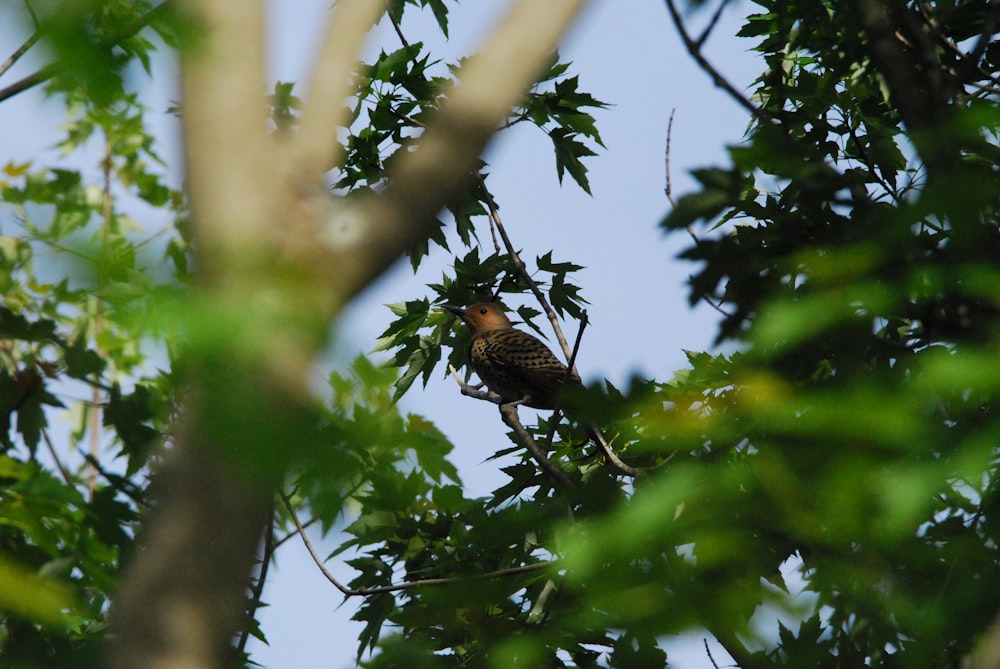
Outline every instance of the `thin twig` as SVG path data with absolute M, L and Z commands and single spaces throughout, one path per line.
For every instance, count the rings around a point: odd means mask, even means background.
M 34 73 L 25 77 L 11 85 L 0 90 L 0 101 L 5 100 L 48 80 L 54 76 L 59 69 L 56 65 L 50 64 L 41 68 Z
M 148 503 L 143 498 L 143 491 L 127 477 L 110 473 L 95 459 L 81 448 L 77 447 L 77 453 L 105 479 L 110 486 L 127 496 L 138 505 L 147 507 Z
M 755 117 L 759 119 L 765 117 L 764 112 L 741 93 L 724 77 L 712 66 L 701 52 L 699 44 L 690 36 L 676 7 L 674 0 L 665 0 L 674 24 L 690 55 L 712 79 L 714 84 L 727 92 L 735 101 L 746 109 Z
M 449 364 L 450 371 L 453 377 L 460 388 L 461 394 L 467 396 L 486 401 L 499 405 L 503 403 L 501 396 L 488 390 L 479 390 L 484 384 L 482 383 L 475 385 L 468 384 L 462 379 L 454 365 Z
M 1 76 L 8 71 L 38 40 L 42 36 L 40 32 L 36 31 L 0 66 L 0 76 Z
M 580 323 L 574 345 L 568 360 L 567 379 L 571 376 L 572 371 L 575 366 L 575 362 L 582 340 L 583 333 L 589 322 L 588 314 L 586 309 L 584 309 L 581 314 Z
M 391 7 L 391 1 L 386 0 L 386 12 L 397 35 L 404 47 L 409 48 L 410 45 L 403 33 L 400 25 L 396 17 L 393 13 Z
M 276 540 L 274 545 L 275 549 L 279 548 L 279 547 L 299 534 L 298 529 L 295 529 L 279 539 Z M 306 528 L 318 522 L 318 518 L 312 518 L 303 525 Z
M 659 469 L 669 463 L 680 451 L 680 449 L 675 449 L 665 458 L 652 467 L 653 470 Z
M 734 315 L 722 308 L 721 304 L 722 304 L 721 300 L 717 301 L 706 294 L 701 294 L 700 299 L 707 303 L 712 308 L 722 315 L 728 318 Z M 696 243 L 701 243 L 692 231 L 692 236 L 695 240 Z
M 519 566 L 471 576 L 433 578 L 411 581 L 406 583 L 366 588 L 353 589 L 341 583 L 327 570 L 308 537 L 289 499 L 284 493 L 279 491 L 280 496 L 301 537 L 306 548 L 314 562 L 326 579 L 338 589 L 345 597 L 370 595 L 401 591 L 426 586 L 435 586 L 452 584 L 463 581 L 502 577 L 527 573 L 548 568 L 552 563 L 545 562 Z
M 580 347 L 583 333 L 589 322 L 587 311 L 583 310 L 575 342 L 570 356 L 569 361 L 562 383 L 563 387 L 566 387 L 572 377 L 572 370 L 574 366 L 576 357 Z M 557 407 L 550 419 L 550 424 L 548 433 L 544 442 L 544 450 L 546 453 L 550 449 L 561 414 L 561 408 Z
M 672 193 L 671 171 L 670 167 L 672 132 L 675 110 L 671 111 L 668 123 L 665 154 L 665 194 L 671 206 L 676 207 L 676 201 Z M 708 295 L 702 295 L 701 299 L 707 303 L 714 309 L 726 317 L 732 316 L 722 308 L 720 303 L 715 302 Z M 701 241 L 690 225 L 687 225 L 686 230 L 696 245 L 700 245 Z
M 590 436 L 609 463 L 625 475 L 632 477 L 638 476 L 641 472 L 621 461 L 613 451 L 602 431 L 594 423 L 586 424 Z M 564 381 L 564 387 L 568 380 L 581 344 L 583 332 L 589 323 L 587 311 L 583 310 L 581 317 L 581 322 L 569 361 L 569 366 L 567 370 L 567 377 Z M 557 409 L 553 416 L 546 445 L 550 446 L 554 434 L 556 422 L 560 411 Z
M 502 225 L 499 216 L 498 209 L 495 202 L 485 186 L 485 180 L 480 172 L 477 172 L 477 179 L 487 201 L 489 226 L 496 257 L 499 258 L 501 251 L 501 247 L 497 235 L 497 227 Z M 493 299 L 495 300 L 502 292 L 503 285 L 507 276 L 505 273 L 505 277 L 496 288 Z M 491 274 L 496 275 L 495 266 L 496 262 L 494 260 Z
M 612 450 L 602 431 L 595 424 L 590 424 L 589 427 L 595 443 L 605 456 L 609 463 L 624 474 L 631 477 L 637 476 L 640 472 L 621 461 Z M 578 332 L 570 360 L 570 367 L 572 368 L 574 362 L 582 340 L 583 331 L 589 322 L 586 310 L 582 312 L 581 326 Z
M 482 175 L 477 173 L 476 177 L 484 193 L 491 217 L 503 241 L 505 247 L 513 262 L 514 268 L 525 281 L 548 317 L 556 337 L 567 359 L 571 357 L 571 350 L 559 324 L 555 313 L 540 288 L 527 271 L 524 263 L 517 253 L 500 219 L 498 211 L 492 196 L 487 189 Z
M 390 113 L 398 118 L 407 122 L 408 123 L 426 130 L 428 125 L 402 112 L 395 108 L 390 106 L 389 109 Z
M 166 223 L 161 229 L 144 239 L 135 243 L 135 247 L 136 249 L 140 248 L 175 229 L 173 223 Z
M 665 158 L 665 193 L 670 205 L 676 207 L 676 201 L 672 193 L 671 170 L 671 152 L 672 130 L 676 108 L 672 109 L 669 117 L 666 141 Z M 690 226 L 688 226 L 688 231 L 691 232 Z
M 726 5 L 728 4 L 729 0 L 722 0 L 719 5 L 708 24 L 700 36 L 695 42 L 699 49 L 703 47 L 705 43 L 716 26 Z
M 716 662 L 711 652 L 710 648 L 708 644 L 707 638 L 703 638 L 703 641 L 706 653 L 714 669 L 719 669 L 719 665 Z
M 5 88 L 0 89 L 0 102 L 14 96 L 50 79 L 62 68 L 56 63 L 51 63 Z M 106 49 L 114 46 L 134 35 L 150 23 L 155 16 L 172 4 L 174 0 L 166 0 L 136 19 L 133 23 L 111 37 L 99 42 L 97 48 Z
M 607 440 L 603 434 L 597 426 L 591 424 L 589 427 L 590 435 L 595 444 L 610 464 L 625 475 L 634 478 L 638 477 L 644 474 L 644 470 L 636 469 L 625 463 L 615 454 Z
M 499 217 L 491 196 L 488 199 L 488 205 L 489 209 L 488 218 L 490 222 L 490 228 L 491 236 L 496 254 L 499 256 L 501 249 L 497 234 L 497 227 L 499 224 Z
M 272 508 L 272 517 L 265 534 L 260 566 L 257 577 L 251 590 L 251 597 L 249 615 L 253 617 L 253 611 L 261 602 L 263 591 L 272 557 L 277 547 L 274 538 L 274 514 Z M 250 635 L 250 624 L 244 626 L 237 644 L 237 649 L 240 653 L 244 651 Z
M 24 7 L 29 14 L 31 18 L 32 24 L 36 33 L 39 29 L 39 21 L 36 10 L 31 2 L 24 2 Z
M 42 428 L 41 433 L 50 456 L 56 465 L 64 482 L 69 486 L 73 486 L 74 485 L 71 477 L 63 465 L 56 452 L 50 438 L 46 428 Z
M 753 669 L 758 665 L 753 660 L 751 653 L 735 634 L 730 633 L 722 634 L 718 633 L 714 630 L 709 630 L 723 648 L 733 659 L 738 667 L 742 669 Z

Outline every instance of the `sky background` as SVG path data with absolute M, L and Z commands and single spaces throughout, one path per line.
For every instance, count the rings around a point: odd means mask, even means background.
M 569 73 L 580 75 L 580 88 L 612 106 L 594 113 L 607 149 L 587 160 L 592 197 L 568 180 L 559 186 L 550 140 L 538 129 L 525 123 L 501 134 L 486 153 L 490 185 L 507 231 L 527 262 L 553 249 L 554 259 L 586 266 L 574 278 L 588 302 L 589 323 L 576 363 L 584 381 L 606 378 L 619 387 L 634 375 L 666 381 L 686 365 L 684 350 L 710 350 L 719 315 L 706 305 L 689 308 L 686 280 L 695 267 L 675 256 L 691 242 L 683 232 L 666 236 L 657 225 L 670 208 L 665 193 L 665 144 L 670 113 L 675 112 L 671 151 L 671 177 L 675 197 L 695 187 L 688 173 L 694 168 L 727 163 L 725 146 L 741 141 L 749 116 L 697 67 L 678 38 L 662 0 L 595 0 L 568 34 L 561 48 L 562 59 L 574 62 Z M 271 669 L 353 666 L 361 624 L 348 621 L 359 601 L 345 601 L 318 571 L 299 541 L 289 541 L 279 552 L 263 596 L 269 605 L 259 616 L 270 645 L 251 644 L 253 659 Z M 435 422 L 456 446 L 453 456 L 470 497 L 487 495 L 507 479 L 499 470 L 515 458 L 485 461 L 494 452 L 509 445 L 494 405 L 463 397 L 442 370 L 424 389 L 417 382 L 400 404 L 403 411 L 420 414 Z M 426 259 L 417 277 L 403 261 L 354 301 L 334 326 L 334 346 L 315 374 L 319 385 L 332 368 L 374 348 L 376 339 L 393 318 L 385 304 L 428 296 L 425 284 L 450 271 L 451 257 L 439 249 Z M 272 0 L 268 4 L 269 90 L 275 81 L 305 81 L 329 15 L 330 0 Z M 30 160 L 55 165 L 61 160 L 54 148 L 65 109 L 34 90 L 0 104 L 0 127 L 5 128 L 0 164 Z M 450 41 L 444 44 L 430 14 L 408 9 L 402 27 L 409 42 L 424 41 L 433 57 L 449 60 L 473 51 L 509 2 L 496 0 L 467 0 L 450 11 Z M 738 1 L 727 10 L 704 50 L 709 59 L 737 88 L 746 92 L 762 67 L 750 41 L 733 37 L 753 5 Z M 155 62 L 152 79 L 138 72 L 133 81 L 149 108 L 148 117 L 168 166 L 182 164 L 178 122 L 165 111 L 177 99 L 175 67 L 168 58 Z M 712 667 L 698 632 L 665 642 L 672 668 L 693 669 Z M 14 21 L 0 20 L 0 54 L 5 58 L 25 37 Z M 367 55 L 401 46 L 392 29 L 384 25 L 373 33 Z M 24 60 L 0 82 L 4 86 L 35 70 L 43 61 L 40 56 Z M 312 537 L 322 555 L 330 553 L 344 538 L 335 533 L 325 538 Z M 353 571 L 335 559 L 327 567 L 345 583 L 353 577 Z M 710 14 L 703 11 L 689 16 L 696 34 Z M 164 224 L 155 218 L 138 221 L 152 234 Z M 722 667 L 729 657 L 712 642 L 714 660 Z M 480 237 L 489 244 L 487 221 L 481 220 Z M 576 336 L 576 323 L 563 324 L 568 337 Z M 8 221 L 0 217 L 0 234 L 10 234 Z M 17 12 L 9 6 L 0 10 L 2 20 Z M 96 175 L 99 150 L 87 166 Z M 178 185 L 182 176 L 174 171 L 171 181 Z

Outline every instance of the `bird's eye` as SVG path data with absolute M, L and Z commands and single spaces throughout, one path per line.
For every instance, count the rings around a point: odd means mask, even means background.
M 480 310 L 480 314 L 482 315 L 486 315 L 488 313 L 488 309 L 485 308 L 481 308 Z

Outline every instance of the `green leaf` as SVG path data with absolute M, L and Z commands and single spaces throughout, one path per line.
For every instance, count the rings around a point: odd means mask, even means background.
M 536 265 L 540 271 L 549 272 L 556 274 L 564 275 L 568 273 L 585 269 L 585 267 L 571 262 L 565 262 L 557 263 L 552 260 L 552 251 L 549 251 L 541 256 L 536 257 Z
M 588 194 L 592 194 L 587 176 L 587 170 L 580 158 L 597 155 L 580 141 L 574 139 L 575 133 L 562 128 L 557 128 L 549 132 L 555 150 L 557 173 L 561 184 L 565 172 L 568 171 L 572 179 Z
M 51 320 L 40 320 L 30 323 L 25 317 L 15 313 L 6 307 L 0 305 L 0 332 L 5 338 L 29 341 L 59 341 L 56 331 L 57 324 Z
M 430 6 L 440 29 L 446 38 L 449 38 L 448 25 L 448 10 L 447 6 L 443 0 L 426 0 L 426 4 Z
M 54 627 L 64 625 L 67 618 L 76 608 L 76 602 L 70 587 L 52 578 L 43 577 L 0 554 L 0 582 L 4 583 L 4 587 L 0 589 L 0 611 L 30 621 L 47 626 Z
M 44 386 L 39 385 L 37 391 L 28 393 L 22 396 L 17 406 L 17 428 L 29 450 L 34 453 L 41 437 L 41 433 L 48 423 L 43 404 L 59 403 L 43 390 Z
M 418 463 L 422 471 L 436 483 L 441 483 L 443 475 L 455 483 L 460 483 L 458 472 L 455 467 L 447 458 L 453 447 L 446 437 L 431 423 L 422 417 L 412 414 L 408 414 L 406 428 L 408 441 L 412 444 L 417 456 Z
M 146 465 L 153 448 L 159 436 L 158 431 L 149 424 L 155 415 L 152 407 L 153 395 L 150 389 L 144 385 L 137 385 L 131 394 L 123 394 L 118 383 L 112 386 L 103 414 L 103 424 L 108 427 L 113 427 L 122 444 L 122 451 L 128 458 L 127 472 L 130 476 Z

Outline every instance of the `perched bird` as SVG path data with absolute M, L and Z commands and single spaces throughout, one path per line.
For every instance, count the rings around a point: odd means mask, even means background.
M 531 334 L 515 329 L 503 311 L 494 303 L 480 303 L 464 308 L 442 304 L 442 308 L 458 316 L 468 327 L 472 336 L 469 354 L 471 364 L 482 381 L 507 404 L 523 405 L 539 409 L 555 409 L 559 404 L 559 395 L 563 387 L 582 384 L 579 376 L 558 359 L 544 343 Z M 638 471 L 621 461 L 611 449 L 600 428 L 586 421 L 582 426 L 589 437 L 618 470 L 630 476 L 636 476 Z
M 477 303 L 465 309 L 445 304 L 442 308 L 458 316 L 468 327 L 472 336 L 469 354 L 472 367 L 489 389 L 500 396 L 505 404 L 514 403 L 540 409 L 556 409 L 559 392 L 565 384 L 577 385 L 581 383 L 579 376 L 567 370 L 567 366 L 557 358 L 543 342 L 531 334 L 515 329 L 503 311 L 494 303 Z

